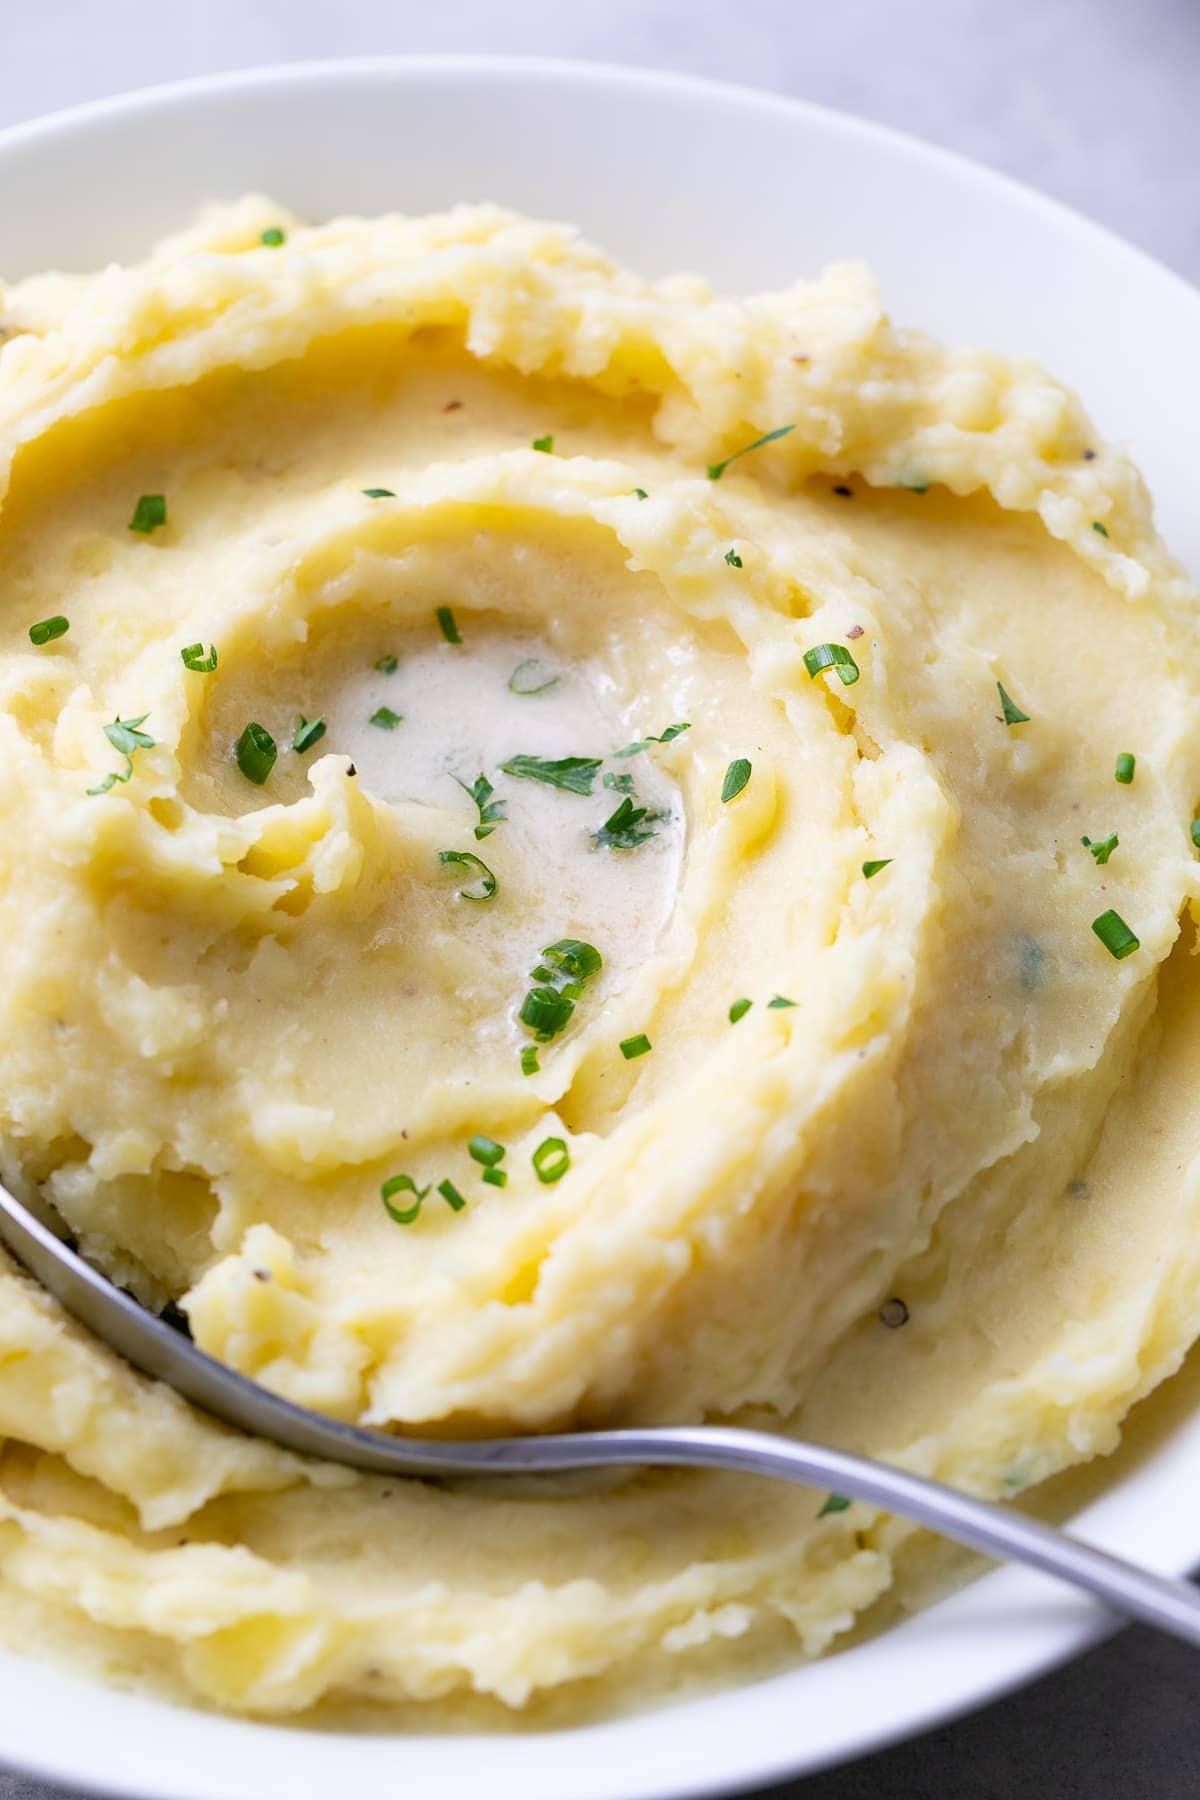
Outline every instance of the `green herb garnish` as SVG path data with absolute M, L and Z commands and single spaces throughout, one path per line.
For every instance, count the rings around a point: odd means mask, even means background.
M 1124 752 L 1117 755 L 1114 774 L 1117 782 L 1124 785 L 1131 785 L 1134 779 L 1136 764 L 1136 756 L 1132 753 Z
M 167 509 L 165 497 L 160 494 L 155 495 L 142 495 L 138 500 L 128 527 L 129 530 L 147 535 L 167 523 Z
M 69 621 L 65 616 L 56 615 L 31 625 L 29 629 L 29 638 L 34 645 L 40 647 L 65 635 L 69 629 Z
M 479 810 L 479 821 L 473 829 L 476 840 L 485 839 L 493 832 L 497 824 L 506 820 L 505 800 L 492 801 L 493 786 L 482 772 L 473 784 L 469 786 L 458 777 L 454 778 L 458 784 L 472 798 Z
M 277 758 L 277 746 L 272 736 L 261 724 L 252 721 L 246 725 L 235 746 L 236 760 L 243 775 L 254 784 L 262 786 L 269 776 Z
M 394 491 L 381 487 L 374 487 L 361 490 L 362 494 L 366 497 L 376 499 L 396 497 Z
M 750 998 L 744 997 L 735 1001 L 729 1008 L 728 1017 L 731 1024 L 737 1023 L 751 1008 L 753 1003 Z
M 543 962 L 532 971 L 533 979 L 540 984 L 527 993 L 517 1016 L 533 1031 L 540 1041 L 547 1041 L 563 1030 L 573 1014 L 575 1003 L 584 991 L 584 984 L 604 966 L 601 954 L 593 945 L 574 938 L 566 938 L 546 947 L 542 952 Z
M 543 961 L 550 965 L 557 974 L 570 981 L 581 982 L 588 980 L 600 971 L 603 965 L 601 953 L 592 945 L 582 940 L 567 938 L 556 942 L 542 951 Z
M 554 438 L 552 434 L 547 434 L 534 439 L 531 446 L 534 451 L 549 454 L 553 452 L 554 446 Z
M 387 653 L 378 658 L 374 665 L 375 671 L 387 674 L 395 673 L 398 667 L 398 657 L 392 653 Z
M 436 610 L 436 617 L 441 630 L 447 642 L 453 645 L 460 645 L 462 641 L 452 609 L 447 606 L 439 606 Z
M 125 759 L 125 771 L 112 771 L 95 786 L 86 790 L 89 797 L 106 793 L 118 782 L 125 783 L 130 780 L 133 770 L 132 757 L 137 750 L 154 747 L 156 740 L 139 729 L 148 715 L 142 715 L 137 718 L 125 721 L 118 718 L 103 727 L 105 735 L 110 743 Z
M 283 229 L 277 226 L 265 228 L 260 234 L 260 241 L 262 245 L 269 247 L 277 247 L 284 244 L 286 235 Z
M 777 993 L 767 1004 L 768 1010 L 788 1009 L 797 1007 L 799 1003 L 793 999 Z
M 889 858 L 863 862 L 862 867 L 863 877 L 868 880 L 888 866 L 894 859 Z
M 1110 535 L 1106 526 L 1101 521 L 1092 521 L 1092 529 L 1107 539 Z
M 521 696 L 530 696 L 542 693 L 557 684 L 560 677 L 537 658 L 527 658 L 517 665 L 510 677 L 507 685 L 510 691 Z
M 732 567 L 739 569 L 743 568 L 743 560 L 734 547 L 730 547 L 726 552 L 724 558 L 725 562 Z
M 214 672 L 218 664 L 218 655 L 215 645 L 210 645 L 206 654 L 201 643 L 197 643 L 181 648 L 181 659 L 185 667 L 191 672 L 208 673 Z
M 447 1203 L 455 1213 L 465 1209 L 467 1203 L 465 1199 L 452 1181 L 447 1178 L 438 1183 L 437 1192 Z
M 381 1185 L 381 1198 L 385 1209 L 394 1222 L 404 1226 L 414 1223 L 419 1216 L 423 1200 L 430 1191 L 430 1187 L 419 1188 L 410 1175 L 403 1173 L 392 1176 Z M 401 1192 L 412 1193 L 415 1197 L 414 1203 L 407 1209 L 397 1207 L 392 1204 L 393 1195 Z
M 852 1503 L 850 1499 L 842 1495 L 830 1493 L 817 1514 L 818 1518 L 840 1513 L 846 1511 Z
M 634 496 L 640 501 L 648 499 L 649 496 L 647 491 L 637 486 L 633 491 Z
M 536 1049 L 533 1045 L 528 1045 L 522 1048 L 520 1058 L 521 1073 L 525 1076 L 531 1076 L 540 1072 L 540 1066 Z
M 1113 851 L 1119 846 L 1119 836 L 1114 832 L 1107 839 L 1097 842 L 1092 840 L 1087 836 L 1081 837 L 1081 844 L 1088 849 L 1098 865 L 1107 865 Z
M 707 474 L 709 479 L 714 481 L 720 479 L 728 467 L 745 455 L 771 442 L 783 437 L 795 429 L 794 424 L 789 424 L 769 432 L 740 448 L 722 461 L 707 466 Z
M 473 853 L 455 850 L 443 850 L 439 852 L 440 864 L 477 870 L 479 875 L 472 877 L 472 884 L 459 890 L 460 897 L 473 902 L 483 902 L 491 899 L 497 891 L 497 878 L 483 861 Z M 479 891 L 472 891 L 473 887 Z
M 502 771 L 516 777 L 538 781 L 557 788 L 583 796 L 591 796 L 595 777 L 601 766 L 602 758 L 570 757 L 554 760 L 524 754 L 513 757 L 501 765 Z
M 622 1056 L 627 1060 L 633 1060 L 649 1052 L 653 1048 L 646 1034 L 642 1033 L 621 1041 L 619 1045 Z
M 491 1185 L 502 1188 L 506 1186 L 508 1181 L 508 1173 L 499 1167 L 487 1167 L 482 1172 L 482 1180 Z
M 310 721 L 299 715 L 292 742 L 292 750 L 301 754 L 306 752 L 324 737 L 327 728 L 325 718 L 321 716 Z
M 635 848 L 655 835 L 657 824 L 667 815 L 644 806 L 635 806 L 633 796 L 627 794 L 620 802 L 616 809 L 593 836 L 597 848 L 629 849 Z
M 538 1181 L 546 1185 L 555 1184 L 566 1174 L 570 1166 L 570 1154 L 565 1140 L 558 1137 L 549 1137 L 540 1144 L 532 1154 L 532 1164 Z
M 526 995 L 519 1010 L 518 1017 L 535 1035 L 539 1041 L 547 1042 L 563 1030 L 573 1014 L 575 1002 L 552 986 L 541 985 L 531 989 Z
M 607 789 L 613 790 L 623 794 L 633 794 L 635 790 L 634 776 L 628 773 L 617 774 L 610 771 L 605 773 L 602 779 L 602 785 Z
M 501 1163 L 506 1155 L 506 1147 L 484 1134 L 476 1134 L 468 1143 L 468 1154 L 473 1161 L 485 1167 L 489 1167 Z
M 692 728 L 689 722 L 680 722 L 668 726 L 660 735 L 651 734 L 643 739 L 635 741 L 623 747 L 614 753 L 617 758 L 628 758 L 640 753 L 651 744 L 668 744 Z
M 1030 716 L 1020 709 L 1012 700 L 1001 683 L 997 681 L 997 688 L 1002 707 L 1003 723 L 1008 727 L 1025 722 L 1029 722 Z
M 396 729 L 403 720 L 403 716 L 386 706 L 381 706 L 370 716 L 369 723 L 381 729 L 391 731 Z
M 1117 912 L 1109 909 L 1092 922 L 1092 929 L 1115 960 L 1122 960 L 1140 947 L 1140 941 Z
M 1191 841 L 1195 847 L 1200 848 L 1200 818 L 1192 821 L 1190 828 Z
M 752 772 L 751 762 L 745 758 L 738 758 L 731 762 L 726 771 L 722 787 L 721 798 L 722 803 L 728 803 L 745 789 L 750 780 Z
M 841 644 L 823 643 L 804 652 L 803 657 L 804 664 L 811 680 L 826 669 L 834 668 L 843 685 L 852 685 L 860 679 L 859 667 L 849 652 Z

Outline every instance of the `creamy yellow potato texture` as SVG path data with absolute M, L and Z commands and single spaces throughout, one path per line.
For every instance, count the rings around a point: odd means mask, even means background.
M 843 265 L 789 291 L 729 301 L 692 277 L 646 283 L 559 228 L 488 208 L 307 227 L 254 198 L 215 213 L 135 267 L 12 285 L 0 311 L 0 1162 L 9 1185 L 150 1308 L 179 1310 L 204 1348 L 296 1402 L 381 1428 L 449 1436 L 635 1421 L 736 1420 L 858 1447 L 994 1497 L 1114 1449 L 1127 1409 L 1177 1366 L 1197 1331 L 1197 1008 L 1180 921 L 1197 884 L 1189 827 L 1200 786 L 1200 672 L 1194 591 L 1160 545 L 1138 475 L 1039 368 L 895 329 L 864 269 Z M 904 1605 L 921 1539 L 868 1507 L 733 1477 L 657 1473 L 492 1488 L 379 1481 L 304 1462 L 222 1428 L 121 1364 L 7 1261 L 0 1278 L 0 1614 L 10 1640 L 233 1709 L 289 1715 L 328 1701 L 524 1707 L 557 1688 L 604 1705 L 635 1672 L 640 1693 L 824 1648 L 889 1595 Z

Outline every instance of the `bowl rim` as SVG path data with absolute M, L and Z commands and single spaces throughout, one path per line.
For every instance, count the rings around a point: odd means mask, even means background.
M 625 90 L 774 113 L 942 171 L 1038 212 L 1065 234 L 1084 240 L 1157 283 L 1172 303 L 1191 307 L 1200 325 L 1200 293 L 1176 270 L 1068 205 L 967 156 L 893 127 L 793 96 L 681 72 L 574 58 L 482 53 L 423 53 L 295 60 L 218 72 L 128 90 L 23 120 L 0 130 L 0 161 L 109 122 L 149 118 L 182 105 L 269 91 L 431 78 L 578 85 L 615 94 Z M 807 1758 L 794 1745 L 746 1754 L 698 1775 L 657 1766 L 650 1785 L 629 1779 L 595 1788 L 596 1799 L 684 1800 L 688 1796 L 749 1792 L 869 1754 L 963 1716 L 1025 1685 L 1111 1635 L 1119 1623 L 1091 1603 L 1074 1597 L 1047 1605 L 1045 1581 L 1012 1568 L 989 1574 L 865 1644 L 692 1701 L 665 1702 L 652 1712 L 564 1731 L 517 1736 L 354 1736 L 354 1743 L 485 1747 L 591 1741 L 638 1726 L 671 1732 L 673 1720 L 695 1720 L 698 1708 L 729 1712 L 753 1696 L 782 1705 L 799 1678 L 853 1659 L 860 1662 L 882 1643 L 911 1650 L 924 1622 L 977 1634 L 1003 1636 L 1016 1625 L 1024 1645 L 1019 1656 L 987 1654 L 966 1656 L 958 1686 L 864 1722 L 856 1740 Z M 0 1650 L 0 1672 L 31 1694 L 44 1687 L 142 1723 L 155 1717 L 167 1731 L 202 1727 L 227 1735 L 230 1746 L 287 1737 L 302 1749 L 328 1738 L 349 1746 L 348 1734 L 230 1718 L 118 1690 Z M 6 1766 L 117 1800 L 207 1800 L 208 1792 L 166 1774 L 151 1785 L 129 1770 L 98 1777 L 85 1733 L 64 1733 L 49 1744 L 8 1746 L 9 1722 L 0 1728 L 0 1754 Z M 1110 1535 L 1104 1494 L 1075 1514 L 1070 1522 L 1103 1547 Z M 1200 1563 L 1200 1545 L 1183 1560 L 1155 1545 L 1145 1560 L 1165 1573 L 1183 1574 Z M 1117 1485 L 1123 1493 L 1149 1475 L 1137 1470 Z M 1023 1642 L 1040 1614 L 1042 1622 L 1038 1647 Z M 238 1785 L 222 1790 L 221 1800 L 253 1791 Z M 539 1786 L 528 1789 L 532 1800 L 542 1800 Z M 311 1792 L 293 1781 L 293 1794 Z

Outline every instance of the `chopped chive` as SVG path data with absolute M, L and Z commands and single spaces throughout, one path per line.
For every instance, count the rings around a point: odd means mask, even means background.
M 750 780 L 752 772 L 751 762 L 745 758 L 739 758 L 732 761 L 727 768 L 722 786 L 721 799 L 722 803 L 728 803 L 745 789 Z
M 478 874 L 470 879 L 473 885 L 459 889 L 460 898 L 473 902 L 489 901 L 497 892 L 497 879 L 484 862 L 474 853 L 455 850 L 443 850 L 439 852 L 440 864 L 477 870 Z M 472 891 L 475 886 L 480 891 Z
M 374 664 L 375 671 L 387 674 L 391 674 L 397 671 L 398 665 L 398 657 L 392 653 L 388 653 L 379 657 Z
M 567 938 L 556 942 L 542 950 L 542 957 L 555 969 L 574 981 L 586 981 L 599 972 L 603 965 L 601 953 L 592 945 L 582 940 Z
M 1121 960 L 1139 949 L 1140 941 L 1117 912 L 1109 909 L 1092 922 L 1092 929 L 1115 960 Z
M 518 664 L 511 674 L 507 685 L 510 691 L 521 696 L 533 696 L 544 692 L 558 683 L 560 677 L 537 658 L 527 658 Z
M 917 495 L 923 495 L 929 491 L 930 483 L 917 483 L 901 482 L 897 484 L 903 489 Z
M 633 491 L 634 496 L 640 501 L 648 499 L 648 492 L 642 488 L 636 487 Z
M 570 1166 L 570 1154 L 565 1140 L 558 1137 L 549 1137 L 542 1142 L 532 1154 L 532 1164 L 538 1181 L 546 1185 L 555 1184 L 566 1174 Z
M 147 535 L 167 523 L 167 509 L 165 497 L 160 494 L 149 494 L 139 497 L 127 529 Z
M 238 766 L 245 777 L 256 785 L 263 785 L 269 776 L 277 758 L 277 746 L 271 734 L 259 723 L 252 721 L 246 725 L 235 746 L 235 753 Z
M 484 839 L 492 833 L 498 823 L 506 820 L 505 800 L 492 801 L 493 786 L 482 772 L 470 786 L 458 777 L 454 777 L 458 785 L 472 798 L 479 810 L 479 821 L 474 828 L 474 835 L 477 841 Z
M 522 1048 L 520 1058 L 521 1073 L 525 1076 L 531 1076 L 541 1071 L 536 1048 L 532 1045 L 528 1045 Z
M 591 796 L 595 777 L 601 766 L 601 758 L 570 757 L 554 760 L 548 760 L 532 755 L 521 754 L 511 758 L 501 766 L 503 772 L 524 779 L 536 780 L 557 788 L 583 796 Z
M 429 1185 L 420 1189 L 410 1175 L 403 1173 L 390 1177 L 381 1185 L 381 1198 L 385 1209 L 394 1222 L 404 1226 L 414 1223 L 419 1216 L 423 1200 L 430 1191 Z M 408 1192 L 415 1196 L 414 1203 L 406 1210 L 392 1205 L 392 1197 L 398 1192 Z
M 795 429 L 794 424 L 789 424 L 771 431 L 743 446 L 721 461 L 707 466 L 707 474 L 709 479 L 714 481 L 720 479 L 728 467 L 745 455 L 783 437 Z
M 361 490 L 362 494 L 366 497 L 374 499 L 389 498 L 396 497 L 394 491 L 381 487 L 374 487 Z
M 465 1209 L 467 1202 L 455 1185 L 450 1179 L 446 1178 L 439 1182 L 437 1190 L 439 1194 L 455 1213 Z
M 554 438 L 552 434 L 547 434 L 534 439 L 531 446 L 534 451 L 549 454 L 553 452 L 554 446 Z
M 1200 849 L 1200 818 L 1192 821 L 1190 828 L 1190 834 L 1193 845 Z
M 1100 521 L 1092 521 L 1092 529 L 1107 539 L 1110 535 L 1106 526 Z
M 834 668 L 843 685 L 852 685 L 860 679 L 860 670 L 850 652 L 841 645 L 832 643 L 822 643 L 804 652 L 803 661 L 810 678 L 815 679 L 818 674 L 827 669 Z
M 265 228 L 260 234 L 260 241 L 262 245 L 269 247 L 277 247 L 284 244 L 286 235 L 283 229 L 277 226 Z
M 727 564 L 735 568 L 740 569 L 744 566 L 742 558 L 732 546 L 726 551 L 724 559 Z
M 819 1518 L 843 1512 L 849 1508 L 852 1503 L 850 1499 L 838 1494 L 830 1493 L 816 1516 Z
M 381 706 L 370 716 L 369 723 L 381 729 L 391 731 L 396 729 L 403 720 L 403 716 L 386 706 Z
M 1029 722 L 1030 716 L 1020 709 L 1012 700 L 1001 683 L 997 681 L 997 688 L 1002 707 L 1003 721 L 1005 725 L 1010 727 L 1023 722 Z
M 1134 779 L 1136 764 L 1136 758 L 1134 753 L 1124 752 L 1117 755 L 1114 774 L 1117 782 L 1124 785 L 1131 785 Z
M 633 796 L 626 794 L 615 810 L 592 836 L 597 848 L 628 849 L 635 848 L 655 835 L 657 824 L 666 816 L 645 806 L 635 806 Z
M 621 1041 L 619 1046 L 622 1056 L 627 1060 L 633 1060 L 649 1052 L 653 1048 L 647 1034 L 642 1033 Z
M 794 1008 L 798 1006 L 798 1002 L 788 997 L 777 994 L 767 1003 L 768 1010 Z
M 65 635 L 69 629 L 69 621 L 65 616 L 56 615 L 31 625 L 28 634 L 33 645 L 40 647 Z
M 1081 837 L 1081 844 L 1088 849 L 1098 865 L 1107 865 L 1113 851 L 1119 846 L 1119 836 L 1114 832 L 1107 839 L 1097 842 L 1093 841 L 1087 836 Z
M 299 715 L 292 742 L 293 751 L 302 754 L 314 746 L 326 733 L 327 726 L 323 715 L 310 721 Z
M 436 619 L 447 642 L 453 645 L 458 645 L 462 643 L 462 639 L 458 629 L 452 609 L 447 606 L 439 606 L 436 610 Z
M 204 652 L 202 643 L 198 642 L 181 649 L 181 659 L 185 667 L 191 672 L 208 673 L 214 672 L 218 664 L 218 655 L 215 645 L 210 644 L 208 652 Z
M 503 1188 L 508 1184 L 508 1173 L 500 1168 L 490 1166 L 482 1170 L 482 1180 L 491 1185 Z
M 614 753 L 616 758 L 628 758 L 640 753 L 653 743 L 668 744 L 692 728 L 689 722 L 680 722 L 669 725 L 660 735 L 651 734 L 641 740 L 637 740 L 623 747 Z
M 503 1161 L 507 1148 L 485 1134 L 475 1134 L 468 1143 L 468 1155 L 477 1163 L 485 1167 L 490 1167 Z
M 744 997 L 735 1001 L 730 1007 L 728 1013 L 729 1022 L 735 1025 L 751 1008 L 753 1003 L 750 998 Z
M 863 862 L 862 867 L 863 877 L 868 880 L 888 866 L 894 859 L 889 858 Z
M 518 1013 L 519 1020 L 530 1029 L 540 1041 L 546 1042 L 561 1032 L 569 1022 L 574 1011 L 575 1002 L 548 984 L 533 988 L 526 994 Z

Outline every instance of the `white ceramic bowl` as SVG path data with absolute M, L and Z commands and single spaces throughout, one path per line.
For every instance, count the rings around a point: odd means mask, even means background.
M 1106 233 L 1024 189 L 913 140 L 802 104 L 692 80 L 583 65 L 478 59 L 429 58 L 306 66 L 201 81 L 94 105 L 0 135 L 0 266 L 8 278 L 49 266 L 87 267 L 136 254 L 204 201 L 259 187 L 312 218 L 343 211 L 421 210 L 482 198 L 569 220 L 643 273 L 698 268 L 729 291 L 784 284 L 834 258 L 865 255 L 879 271 L 894 316 L 950 338 L 1033 353 L 1080 389 L 1106 435 L 1130 442 L 1158 497 L 1161 524 L 1176 550 L 1200 568 L 1194 423 L 1200 416 L 1200 294 Z M 69 1783 L 134 1800 L 314 1800 L 345 1791 L 367 1800 L 411 1792 L 474 1800 L 484 1779 L 490 1800 L 644 1800 L 725 1792 L 816 1769 L 918 1731 L 1028 1679 L 1095 1640 L 1107 1627 L 1101 1614 L 1039 1578 L 1005 1570 L 864 1646 L 718 1697 L 580 1731 L 482 1738 L 353 1736 L 250 1724 L 172 1708 L 87 1685 L 33 1662 L 0 1656 L 0 1760 Z M 1177 1573 L 1200 1561 L 1200 1417 L 1190 1416 L 1075 1521 L 1091 1540 Z

